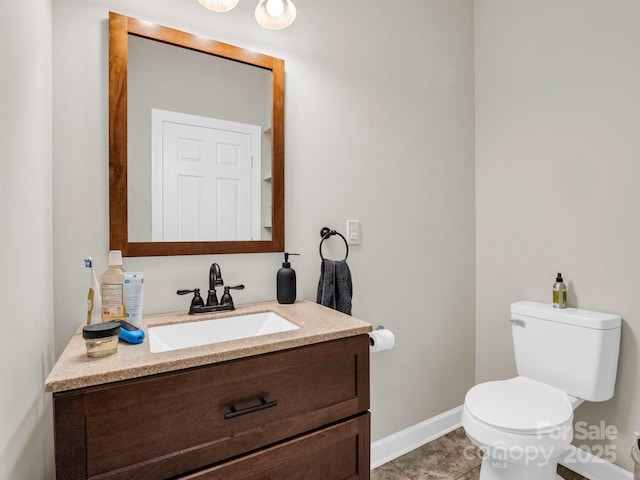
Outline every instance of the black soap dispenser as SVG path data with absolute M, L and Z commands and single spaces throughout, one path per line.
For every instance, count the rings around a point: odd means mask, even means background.
M 277 273 L 277 301 L 282 304 L 291 304 L 295 302 L 296 296 L 296 275 L 295 270 L 291 268 L 291 264 L 288 260 L 289 255 L 298 255 L 300 254 L 284 252 L 284 263 Z

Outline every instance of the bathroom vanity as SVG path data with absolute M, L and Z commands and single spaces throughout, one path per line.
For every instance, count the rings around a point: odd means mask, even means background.
M 151 353 L 148 339 L 141 345 L 120 344 L 118 353 L 102 359 L 87 359 L 79 328 L 46 381 L 46 390 L 53 392 L 57 479 L 160 479 L 171 478 L 208 480 L 285 479 L 336 480 L 369 478 L 369 344 L 367 332 L 371 330 L 370 324 L 313 303 L 300 300 L 289 306 L 272 302 L 244 305 L 225 316 L 232 316 L 271 311 L 301 327 L 295 330 L 157 353 Z M 146 333 L 154 326 L 219 318 L 225 314 L 190 316 L 181 313 L 146 316 L 143 323 Z

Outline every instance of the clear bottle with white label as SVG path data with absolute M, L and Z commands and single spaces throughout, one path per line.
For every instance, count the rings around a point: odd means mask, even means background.
M 102 322 L 117 320 L 126 320 L 125 298 L 124 293 L 125 271 L 123 267 L 122 254 L 119 250 L 109 251 L 109 267 L 100 277 L 100 281 L 102 300 L 101 318 Z

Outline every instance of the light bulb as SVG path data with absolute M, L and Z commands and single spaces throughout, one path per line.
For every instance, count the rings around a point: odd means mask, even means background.
M 267 0 L 266 7 L 267 13 L 273 17 L 278 17 L 284 13 L 284 4 L 282 0 Z
M 201 5 L 210 10 L 217 12 L 227 12 L 233 9 L 238 4 L 239 0 L 198 0 Z
M 278 30 L 283 29 L 292 24 L 296 17 L 296 8 L 290 0 L 260 0 L 255 11 L 255 16 L 258 23 L 265 28 L 273 30 Z

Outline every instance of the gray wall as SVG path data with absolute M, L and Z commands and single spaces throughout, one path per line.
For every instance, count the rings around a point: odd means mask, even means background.
M 3 329 L 0 340 L 0 479 L 50 480 L 53 472 L 53 442 L 51 396 L 43 392 L 45 378 L 53 363 L 52 207 L 52 172 L 51 15 L 51 2 L 44 0 L 11 0 L 2 2 L 0 18 L 0 266 L 0 323 Z
M 640 393 L 638 343 L 640 332 L 640 310 L 637 303 L 640 290 L 640 191 L 637 184 L 640 177 L 640 66 L 638 50 L 640 43 L 640 3 L 635 0 L 475 0 L 476 91 L 477 287 L 476 378 L 477 382 L 508 377 L 515 373 L 508 315 L 510 302 L 523 299 L 550 302 L 555 273 L 562 271 L 569 286 L 569 306 L 618 313 L 623 317 L 622 346 L 615 397 L 610 402 L 586 403 L 576 410 L 576 419 L 597 426 L 601 420 L 618 428 L 620 436 L 613 442 L 618 464 L 630 470 L 633 465 L 629 456 L 634 429 L 640 427 Z M 598 439 L 594 444 L 610 444 Z M 577 445 L 594 443 L 575 441 Z
M 294 260 L 300 295 L 313 301 L 319 272 L 319 230 L 325 225 L 344 231 L 346 218 L 362 221 L 362 244 L 352 248 L 349 256 L 354 282 L 354 314 L 374 325 L 382 324 L 396 332 L 396 349 L 372 356 L 372 386 L 373 440 L 380 438 L 461 404 L 474 379 L 474 215 L 473 12 L 471 0 L 406 0 L 400 9 L 372 8 L 369 0 L 297 0 L 298 18 L 291 27 L 278 33 L 265 30 L 254 21 L 254 2 L 244 0 L 229 14 L 209 13 L 194 0 L 55 0 L 54 7 L 54 263 L 56 352 L 60 352 L 85 315 L 87 276 L 81 258 L 93 254 L 100 271 L 106 265 L 108 245 L 108 178 L 107 18 L 109 9 L 286 59 L 286 117 L 286 250 L 303 254 Z M 282 254 L 239 255 L 125 259 L 125 269 L 145 272 L 145 313 L 187 309 L 188 300 L 174 295 L 176 288 L 205 287 L 211 262 L 219 262 L 226 282 L 246 283 L 247 288 L 234 296 L 237 303 L 275 299 L 275 275 L 282 262 Z M 342 257 L 345 248 L 333 239 L 325 251 L 327 256 Z

